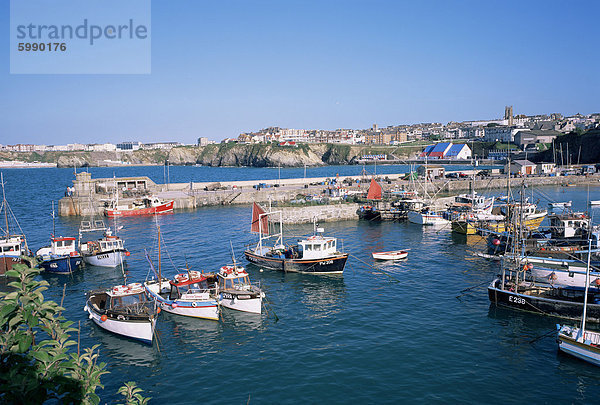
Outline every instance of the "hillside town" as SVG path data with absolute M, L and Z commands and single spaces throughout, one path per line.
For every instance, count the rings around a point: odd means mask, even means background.
M 598 127 L 600 123 L 600 113 L 586 115 L 578 114 L 566 117 L 559 113 L 527 116 L 522 114 L 513 116 L 513 106 L 506 106 L 503 118 L 499 119 L 456 122 L 450 122 L 445 125 L 440 123 L 426 123 L 389 126 L 381 128 L 375 123 L 370 129 L 359 129 L 313 130 L 270 127 L 259 131 L 240 134 L 237 139 L 227 139 L 223 142 L 259 143 L 276 142 L 289 144 L 298 143 L 335 143 L 350 144 L 395 145 L 413 141 L 433 141 L 458 139 L 491 142 L 515 143 L 522 148 L 535 143 L 550 143 L 558 135 L 578 130 L 586 130 Z
M 469 148 L 453 145 L 446 141 L 457 140 L 462 144 L 466 141 L 483 142 L 496 142 L 514 144 L 522 150 L 535 150 L 537 144 L 549 144 L 558 136 L 574 131 L 583 131 L 600 127 L 600 112 L 586 115 L 578 114 L 566 117 L 559 113 L 539 115 L 513 115 L 513 106 L 506 106 L 503 118 L 498 119 L 442 123 L 426 123 L 381 127 L 374 123 L 370 129 L 339 129 L 333 130 L 311 129 L 295 129 L 275 127 L 268 127 L 255 132 L 242 133 L 236 138 L 225 138 L 220 143 L 237 143 L 244 144 L 277 143 L 291 146 L 303 143 L 324 143 L 358 145 L 400 145 L 416 141 L 431 142 L 447 142 L 434 146 L 427 147 L 419 157 L 469 159 L 471 153 Z M 35 152 L 39 153 L 80 151 L 93 152 L 130 152 L 140 150 L 167 150 L 181 146 L 204 146 L 219 143 L 206 137 L 199 137 L 196 144 L 191 145 L 173 141 L 167 142 L 142 143 L 138 141 L 125 141 L 118 143 L 98 143 L 88 144 L 74 143 L 63 145 L 44 145 L 28 144 L 0 145 L 0 152 Z M 498 159 L 503 157 L 503 151 L 496 157 L 493 150 L 488 157 Z

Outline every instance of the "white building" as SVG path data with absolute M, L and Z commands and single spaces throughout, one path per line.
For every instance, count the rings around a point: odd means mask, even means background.
M 498 142 L 510 143 L 514 142 L 514 136 L 520 129 L 515 126 L 494 126 L 490 127 L 484 127 L 484 141 L 489 142 Z

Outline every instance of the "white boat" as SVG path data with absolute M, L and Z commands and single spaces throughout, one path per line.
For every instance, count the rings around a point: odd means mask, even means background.
M 149 296 L 157 301 L 161 309 L 172 314 L 191 317 L 215 320 L 219 320 L 219 306 L 216 295 L 217 292 L 216 287 L 209 285 L 209 279 L 202 273 L 195 271 L 190 271 L 178 274 L 171 280 L 161 278 L 159 283 L 158 279 L 145 282 L 144 286 Z
M 584 298 L 582 319 L 579 327 L 573 327 L 566 325 L 557 325 L 558 332 L 557 337 L 558 346 L 559 350 L 600 367 L 600 333 L 596 332 L 586 331 L 586 317 L 589 287 L 590 283 L 590 261 L 591 255 L 588 255 L 588 261 L 587 266 Z M 591 250 L 591 240 L 590 238 L 588 250 Z
M 144 289 L 140 283 L 117 286 L 110 289 L 88 292 L 84 310 L 89 313 L 89 318 L 101 328 L 114 333 L 150 344 L 152 343 L 157 317 L 160 311 L 155 302 L 147 300 Z
M 373 252 L 372 255 L 373 258 L 379 260 L 398 260 L 405 259 L 408 255 L 408 251 L 404 250 L 395 250 L 397 251 L 379 252 Z
M 159 278 L 144 282 L 144 287 L 149 297 L 156 301 L 162 310 L 177 315 L 214 320 L 219 320 L 219 304 L 217 300 L 217 295 L 216 276 L 213 274 L 205 274 L 187 269 L 185 273 L 176 274 L 171 280 L 162 277 L 160 250 L 161 241 L 160 236 L 160 227 L 158 227 L 158 245 L 159 243 L 158 272 L 155 268 L 148 256 L 147 258 L 153 271 Z
M 260 288 L 251 284 L 248 274 L 243 267 L 234 265 L 232 266 L 222 266 L 217 274 L 218 278 L 219 300 L 220 305 L 230 309 L 251 313 L 260 314 L 262 309 L 262 300 L 265 295 Z
M 552 202 L 548 204 L 551 208 L 568 208 L 572 206 L 572 200 L 565 202 Z
M 124 247 L 124 241 L 112 232 L 111 228 L 106 226 L 103 219 L 96 216 L 90 195 L 88 202 L 88 212 L 91 214 L 80 222 L 78 242 L 80 252 L 85 263 L 95 266 L 104 267 L 116 267 L 124 264 L 125 257 L 131 255 Z M 85 234 L 91 233 L 97 236 L 101 231 L 103 234 L 100 238 L 83 242 L 82 240 Z M 115 234 L 118 229 L 115 221 Z
M 409 211 L 407 215 L 409 222 L 422 225 L 431 226 L 441 226 L 450 224 L 449 220 L 444 218 L 441 213 L 433 211 L 425 210 L 420 212 L 416 211 Z
M 592 200 L 588 203 L 591 205 L 600 205 L 600 200 Z
M 111 228 L 106 228 L 104 235 L 100 239 L 81 243 L 82 234 L 80 227 L 79 245 L 79 249 L 84 262 L 94 266 L 105 267 L 116 267 L 123 264 L 125 257 L 131 255 L 124 247 L 123 240 L 117 236 L 112 234 Z

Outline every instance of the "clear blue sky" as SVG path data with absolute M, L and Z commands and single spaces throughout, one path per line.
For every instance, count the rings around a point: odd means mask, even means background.
M 117 142 L 124 140 L 195 142 L 200 135 L 216 140 L 269 126 L 312 129 L 359 128 L 421 122 L 443 122 L 502 117 L 505 105 L 513 105 L 515 114 L 598 112 L 600 108 L 600 62 L 598 25 L 599 1 L 255 1 L 152 0 L 152 74 L 146 75 L 9 75 L 8 28 L 0 45 L 3 61 L 0 67 L 0 144 L 27 143 L 47 144 Z M 0 26 L 9 27 L 9 1 L 1 2 Z

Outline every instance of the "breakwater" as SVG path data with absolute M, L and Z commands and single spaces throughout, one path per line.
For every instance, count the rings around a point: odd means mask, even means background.
M 259 203 L 287 203 L 305 195 L 323 195 L 331 188 L 330 179 L 321 177 L 266 180 L 259 181 L 255 180 L 219 182 L 198 182 L 159 184 L 144 176 L 134 177 L 106 178 L 93 179 L 89 173 L 83 172 L 76 175 L 71 193 L 60 200 L 58 207 L 59 215 L 64 216 L 90 215 L 92 212 L 101 213 L 106 203 L 118 192 L 120 201 L 126 203 L 142 195 L 152 194 L 164 199 L 174 199 L 176 210 L 189 210 L 204 206 L 211 206 Z M 426 182 L 404 180 L 405 173 L 376 176 L 385 190 L 416 188 L 422 194 L 425 190 L 431 195 L 450 195 L 473 190 L 506 189 L 508 182 L 513 187 L 518 187 L 524 182 L 527 186 L 574 185 L 599 184 L 600 175 L 583 176 L 506 178 L 502 176 L 496 176 L 484 178 L 446 179 L 437 179 Z M 369 178 L 357 176 L 336 176 L 336 184 L 352 192 L 364 192 L 368 187 Z M 339 218 L 351 219 L 350 213 Z

